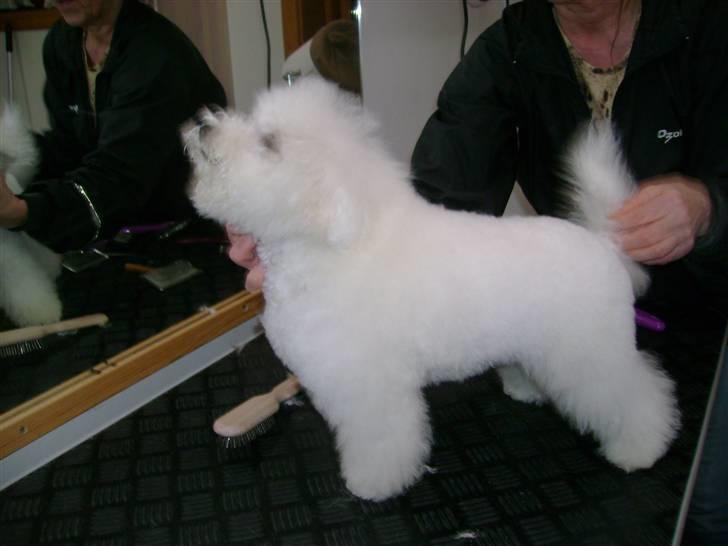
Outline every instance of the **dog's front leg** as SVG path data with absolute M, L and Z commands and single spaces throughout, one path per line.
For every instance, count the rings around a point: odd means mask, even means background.
M 342 472 L 348 489 L 356 496 L 372 500 L 381 500 L 400 494 L 422 474 L 426 460 L 430 451 L 431 435 L 424 398 L 419 385 L 398 385 L 382 377 L 371 377 L 372 380 L 349 385 L 339 392 L 340 408 L 328 407 L 326 413 L 330 414 L 335 426 L 341 461 Z
M 27 240 L 23 234 L 0 229 L 0 247 L 3 256 L 0 262 L 0 306 L 14 323 L 21 326 L 50 323 L 60 320 L 62 312 L 62 305 L 53 279 L 45 264 L 38 260 L 35 254 L 37 250 L 33 248 L 34 241 Z
M 504 392 L 513 399 L 522 402 L 527 403 L 542 404 L 547 400 L 546 396 L 540 388 L 526 373 L 521 365 L 517 363 L 512 363 L 507 365 L 499 366 L 497 372 L 501 379 L 503 386 Z

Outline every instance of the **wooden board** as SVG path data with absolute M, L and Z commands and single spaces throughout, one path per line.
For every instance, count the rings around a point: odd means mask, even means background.
M 18 10 L 0 11 L 0 32 L 4 32 L 9 24 L 12 31 L 36 30 L 49 29 L 60 17 L 59 12 L 55 9 L 26 9 L 22 10 Z

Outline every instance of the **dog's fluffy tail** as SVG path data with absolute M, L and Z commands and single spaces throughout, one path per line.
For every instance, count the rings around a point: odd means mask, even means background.
M 39 154 L 32 133 L 27 129 L 17 108 L 6 104 L 0 117 L 0 171 L 11 173 L 16 179 L 7 179 L 8 184 L 14 193 L 20 193 L 28 184 L 36 172 L 39 162 Z
M 565 159 L 565 177 L 570 185 L 569 199 L 572 204 L 571 219 L 592 231 L 612 238 L 615 231 L 615 223 L 608 217 L 614 212 L 636 191 L 637 184 L 624 159 L 617 139 L 611 124 L 607 122 L 592 122 L 580 130 L 569 149 Z M 649 286 L 649 277 L 645 269 L 620 251 L 620 256 L 631 277 L 635 294 L 642 294 Z

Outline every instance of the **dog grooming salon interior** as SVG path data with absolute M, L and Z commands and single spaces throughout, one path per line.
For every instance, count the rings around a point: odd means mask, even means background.
M 507 104 L 485 127 L 472 123 L 462 134 L 491 135 L 513 123 L 508 144 L 538 151 L 512 169 L 516 182 L 503 215 L 531 217 L 544 205 L 526 197 L 548 147 L 546 132 L 559 132 L 562 120 L 552 116 L 544 127 L 520 125 L 547 107 L 532 81 L 560 81 L 578 97 L 595 95 L 578 63 L 587 63 L 606 94 L 623 91 L 657 60 L 647 54 L 684 46 L 700 49 L 703 9 L 725 19 L 721 1 L 617 0 L 8 0 L 0 2 L 0 21 L 6 52 L 0 59 L 0 95 L 34 134 L 72 134 L 49 151 L 40 144 L 35 176 L 26 186 L 19 166 L 36 141 L 5 112 L 0 128 L 1 205 L 19 198 L 28 204 L 26 220 L 0 228 L 0 543 L 7 546 L 398 545 L 631 545 L 728 544 L 728 392 L 725 308 L 694 303 L 637 307 L 635 335 L 638 348 L 653 354 L 673 384 L 680 415 L 679 431 L 666 452 L 649 468 L 628 472 L 607 461 L 591 431 L 564 418 L 554 402 L 524 403 L 504 393 L 501 378 L 493 369 L 462 381 L 432 382 L 423 391 L 433 446 L 421 476 L 400 495 L 376 500 L 355 497 L 343 477 L 335 415 L 324 418 L 303 377 L 294 376 L 267 338 L 264 326 L 265 290 L 245 291 L 245 270 L 230 260 L 227 230 L 193 212 L 173 216 L 167 191 L 144 186 L 163 172 L 172 172 L 180 195 L 187 199 L 189 168 L 168 169 L 176 152 L 183 159 L 180 131 L 196 126 L 196 112 L 224 92 L 228 109 L 248 113 L 261 92 L 318 75 L 339 84 L 378 121 L 377 130 L 398 161 L 409 166 L 427 119 L 457 133 L 459 124 Z M 627 64 L 583 60 L 596 43 L 574 29 L 584 8 L 603 13 L 621 20 L 610 46 Z M 103 185 L 147 190 L 133 207 L 155 199 L 152 216 L 124 216 L 110 229 L 110 221 L 131 197 L 102 192 Z M 640 30 L 665 19 L 667 31 L 685 33 L 667 45 L 642 46 Z M 690 115 L 696 88 L 671 78 L 681 117 Z M 664 132 L 659 146 L 681 146 L 696 128 L 661 127 Z M 456 87 L 470 78 L 500 92 L 459 96 Z M 441 317 L 443 334 L 470 324 L 455 309 Z M 692 177 L 714 177 L 725 195 L 728 173 L 725 161 L 715 172 L 694 169 Z M 88 222 L 87 242 L 63 236 L 67 223 Z M 377 282 L 359 287 L 374 307 L 361 313 L 376 318 Z M 170 106 L 196 93 L 201 97 L 177 119 Z M 715 268 L 716 283 L 726 278 L 726 253 Z M 48 157 L 70 169 L 50 173 Z M 711 36 L 724 53 L 728 53 L 727 39 Z M 487 77 L 471 73 L 474 66 L 493 70 Z M 614 116 L 628 102 L 615 95 Z M 523 113 L 512 105 L 529 93 Z M 74 202 L 52 211 L 64 195 Z M 439 294 L 422 292 L 422 306 Z M 709 199 L 727 204 L 713 188 Z M 465 145 L 463 156 L 482 153 Z M 477 191 L 463 182 L 461 195 Z M 301 312 L 326 313 L 324 305 Z M 51 230 L 38 226 L 53 216 Z M 154 47 L 176 51 L 164 57 Z M 607 354 L 611 347 L 590 343 Z

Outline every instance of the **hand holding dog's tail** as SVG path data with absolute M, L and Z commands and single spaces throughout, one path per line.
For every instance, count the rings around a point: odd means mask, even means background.
M 637 184 L 624 159 L 617 139 L 611 124 L 607 122 L 591 122 L 578 132 L 565 157 L 565 177 L 570 186 L 569 199 L 573 206 L 570 217 L 575 222 L 594 232 L 615 239 L 617 224 L 609 218 L 636 192 Z M 649 284 L 649 277 L 644 268 L 621 251 L 622 260 L 631 277 L 635 294 L 643 294 Z

